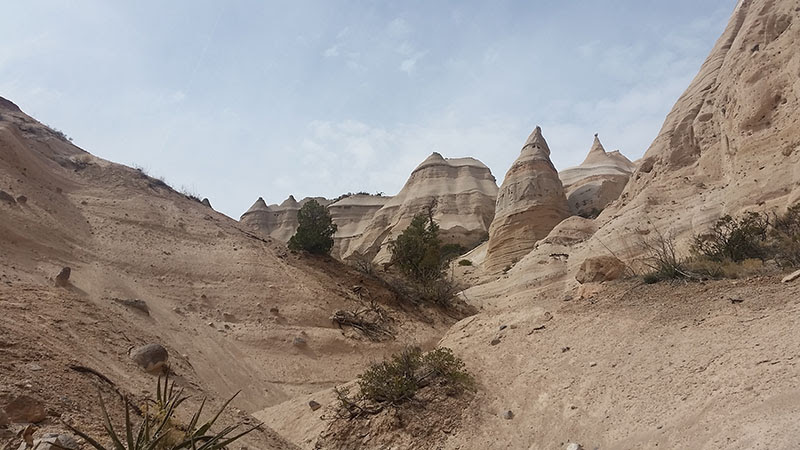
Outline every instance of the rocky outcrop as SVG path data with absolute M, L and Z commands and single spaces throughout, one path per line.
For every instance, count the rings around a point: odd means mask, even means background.
M 331 201 L 321 197 L 305 198 L 299 202 L 291 195 L 279 205 L 267 205 L 261 196 L 240 218 L 240 222 L 252 229 L 260 231 L 279 241 L 287 242 L 295 232 L 298 226 L 297 215 L 297 211 L 307 202 L 313 199 L 322 205 L 327 206 Z
M 352 252 L 350 246 L 361 238 L 377 212 L 390 201 L 392 197 L 364 194 L 355 194 L 341 199 L 329 205 L 328 209 L 333 221 L 337 226 L 337 231 L 334 237 L 334 247 L 332 251 L 332 255 L 339 258 L 343 255 L 348 255 Z
M 620 196 L 632 173 L 635 169 L 635 165 L 627 158 L 618 151 L 606 152 L 597 135 L 595 135 L 593 144 L 585 160 L 578 166 L 566 169 L 559 173 L 572 214 L 584 217 L 595 217 L 610 203 Z
M 536 242 L 544 237 L 560 222 L 571 215 L 562 184 L 555 168 L 550 160 L 550 150 L 538 125 L 524 145 L 519 156 L 507 173 L 498 195 L 494 220 L 491 225 L 485 267 L 489 272 L 498 271 L 514 264 L 522 257 L 533 249 Z
M 668 115 L 659 134 L 645 154 L 618 202 L 609 206 L 600 218 L 606 223 L 601 230 L 602 235 L 615 235 L 618 241 L 631 231 L 656 229 L 672 234 L 680 243 L 696 233 L 703 233 L 714 220 L 725 214 L 737 215 L 746 210 L 780 210 L 800 200 L 800 113 L 800 44 L 800 10 L 795 0 L 742 0 L 738 4 L 728 25 L 695 78 Z
M 442 242 L 471 247 L 485 239 L 495 211 L 495 200 L 498 190 L 495 178 L 487 166 L 473 158 L 445 158 L 438 153 L 433 153 L 414 170 L 400 192 L 377 211 L 361 237 L 351 243 L 346 251 L 341 253 L 343 260 L 358 254 L 378 262 L 385 262 L 390 258 L 386 244 L 388 240 L 400 234 L 410 223 L 414 215 L 424 211 L 430 204 L 435 204 L 434 217 L 440 227 Z

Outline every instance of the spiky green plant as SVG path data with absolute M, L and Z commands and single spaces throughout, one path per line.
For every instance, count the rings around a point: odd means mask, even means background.
M 245 429 L 237 434 L 233 433 L 241 428 L 242 423 L 226 427 L 214 434 L 210 433 L 211 428 L 225 409 L 236 396 L 238 392 L 225 402 L 213 418 L 198 426 L 199 421 L 205 402 L 205 397 L 185 428 L 176 425 L 174 418 L 176 410 L 188 397 L 183 396 L 183 389 L 176 390 L 174 382 L 170 384 L 168 378 L 164 380 L 163 386 L 159 376 L 156 397 L 154 404 L 156 412 L 151 414 L 148 407 L 137 430 L 135 430 L 130 415 L 130 402 L 125 397 L 125 431 L 123 436 L 119 435 L 112 425 L 108 411 L 101 395 L 100 402 L 104 420 L 104 428 L 112 443 L 111 447 L 104 446 L 88 435 L 68 424 L 65 425 L 97 450 L 216 450 L 225 449 L 230 444 L 256 429 L 260 424 Z M 176 442 L 167 442 L 176 438 L 176 432 L 180 433 Z

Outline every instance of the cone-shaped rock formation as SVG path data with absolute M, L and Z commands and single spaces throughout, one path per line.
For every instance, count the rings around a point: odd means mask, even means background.
M 563 170 L 559 174 L 572 213 L 586 217 L 595 217 L 611 202 L 619 197 L 635 168 L 634 164 L 618 151 L 606 152 L 597 135 L 595 135 L 593 144 L 587 156 L 581 165 Z
M 485 268 L 490 271 L 498 271 L 515 263 L 532 249 L 536 241 L 543 238 L 560 222 L 570 215 L 567 199 L 555 168 L 550 160 L 550 148 L 542 135 L 542 129 L 537 126 L 522 148 L 520 155 L 508 171 L 498 194 L 494 220 L 489 231 L 489 243 L 486 257 Z
M 550 150 L 538 125 L 524 145 L 519 156 L 507 173 L 497 197 L 495 217 L 491 225 L 485 266 L 488 271 L 498 271 L 516 262 L 533 249 L 535 242 L 545 237 L 557 224 L 570 215 L 569 208 L 562 184 L 555 168 L 549 158 Z

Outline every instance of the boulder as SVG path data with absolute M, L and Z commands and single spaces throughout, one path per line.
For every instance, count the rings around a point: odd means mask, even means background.
M 69 285 L 69 280 L 71 273 L 70 267 L 64 267 L 55 278 L 55 285 L 59 287 L 64 287 Z
M 9 423 L 37 423 L 43 421 L 46 417 L 46 412 L 43 403 L 36 398 L 26 395 L 20 395 L 15 398 L 5 405 L 4 409 Z
M 162 370 L 165 365 L 167 364 L 169 357 L 167 349 L 163 346 L 159 344 L 149 344 L 131 350 L 129 357 L 141 367 L 148 372 L 154 372 Z
M 0 190 L 0 201 L 4 201 L 8 203 L 15 204 L 16 202 L 15 198 L 10 194 L 2 190 Z
M 605 256 L 590 257 L 585 259 L 576 275 L 576 279 L 580 284 L 595 282 L 611 281 L 619 278 L 624 275 L 627 266 L 620 260 L 614 256 L 604 255 Z
M 536 127 L 524 145 L 519 156 L 507 173 L 498 194 L 494 219 L 489 230 L 489 237 L 486 259 L 484 265 L 489 272 L 498 272 L 514 264 L 533 249 L 537 241 L 547 236 L 554 227 L 571 214 L 561 181 L 550 159 L 550 149 L 542 134 L 540 127 Z
M 33 441 L 33 449 L 38 450 L 77 450 L 80 448 L 76 440 L 72 436 L 65 434 L 49 433 Z M 27 448 L 25 443 L 22 443 L 18 450 L 24 450 Z

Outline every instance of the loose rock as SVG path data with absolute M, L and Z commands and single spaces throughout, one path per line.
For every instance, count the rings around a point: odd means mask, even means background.
M 0 190 L 0 201 L 4 201 L 12 204 L 16 203 L 16 201 L 13 196 L 4 191 Z
M 43 421 L 46 417 L 46 412 L 42 403 L 38 400 L 32 397 L 26 395 L 22 395 L 17 397 L 5 406 L 5 412 L 7 416 L 7 420 L 11 423 L 37 423 Z
M 56 277 L 55 281 L 55 285 L 59 287 L 63 287 L 69 285 L 69 280 L 71 273 L 70 267 L 64 267 L 59 273 Z
M 783 278 L 782 281 L 784 283 L 788 283 L 800 278 L 800 270 L 798 270 Z
M 583 450 L 583 448 L 580 444 L 576 443 L 570 443 L 566 445 L 566 450 Z
M 138 310 L 148 315 L 150 314 L 149 308 L 147 304 L 144 300 L 138 299 L 126 299 L 112 298 L 112 301 L 116 302 L 130 308 Z
M 590 257 L 585 259 L 576 275 L 576 280 L 582 284 L 592 282 L 598 282 L 611 281 L 620 278 L 624 273 L 626 269 L 626 265 L 616 257 L 610 256 L 598 256 L 596 257 Z
M 149 372 L 154 372 L 162 369 L 167 364 L 169 356 L 166 348 L 159 344 L 149 344 L 134 349 L 129 353 L 132 360 L 145 370 Z
M 78 450 L 79 448 L 77 442 L 72 436 L 64 434 L 49 433 L 34 441 L 33 444 L 33 448 L 37 450 Z M 26 449 L 25 442 L 18 450 L 22 450 Z
M 21 195 L 17 197 L 16 201 L 20 204 L 26 204 L 27 202 L 27 197 L 23 195 Z
M 507 420 L 509 420 L 513 419 L 514 415 L 514 413 L 510 410 L 508 410 L 503 413 L 503 418 Z
M 308 402 L 308 404 L 312 411 L 315 411 L 321 408 L 321 404 L 313 400 L 312 400 Z

